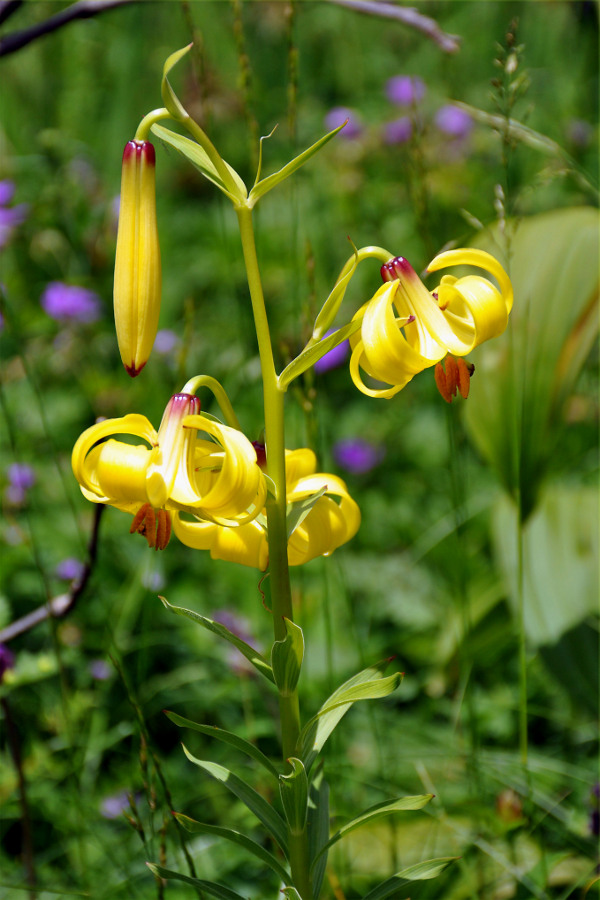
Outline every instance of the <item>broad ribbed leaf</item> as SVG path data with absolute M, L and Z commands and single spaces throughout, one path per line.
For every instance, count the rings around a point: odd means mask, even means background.
M 396 812 L 420 810 L 432 799 L 433 794 L 426 794 L 405 797 L 375 805 L 364 812 L 359 816 L 349 822 L 337 831 L 320 851 L 313 861 L 313 866 L 318 859 L 320 855 L 326 852 L 336 843 L 345 836 L 363 825 Z
M 249 196 L 249 205 L 253 206 L 261 197 L 296 171 L 314 155 L 342 129 L 345 125 L 342 125 L 327 134 L 306 150 L 287 164 L 277 172 L 259 181 L 252 189 Z
M 193 756 L 183 744 L 184 751 L 188 759 L 216 780 L 222 783 L 249 808 L 269 832 L 287 857 L 287 841 L 285 824 L 281 817 L 266 800 L 244 781 L 225 767 L 207 760 L 201 760 Z
M 274 642 L 271 653 L 271 665 L 276 685 L 283 696 L 289 696 L 295 689 L 299 678 L 304 652 L 304 639 L 302 629 L 289 619 L 284 617 L 284 622 L 287 634 L 284 640 Z
M 228 744 L 243 752 L 248 756 L 258 762 L 271 774 L 278 778 L 279 774 L 276 768 L 270 761 L 256 746 L 235 734 L 215 726 L 210 726 L 199 724 L 170 711 L 164 710 L 167 717 L 177 725 L 181 727 L 186 727 Z
M 397 891 L 415 881 L 432 879 L 438 876 L 450 863 L 454 862 L 457 858 L 441 858 L 425 861 L 406 868 L 380 884 L 366 895 L 362 900 L 383 900 L 394 895 Z
M 289 880 L 289 874 L 282 866 L 274 855 L 257 843 L 238 831 L 231 829 L 199 822 L 182 814 L 174 813 L 177 820 L 188 832 L 210 834 L 221 837 L 244 848 L 271 868 L 284 883 Z
M 161 92 L 164 104 L 173 117 L 177 119 L 185 117 L 186 112 L 177 97 L 171 86 L 167 76 L 170 71 L 179 61 L 184 56 L 191 50 L 192 43 L 171 54 L 167 59 L 163 67 L 163 73 L 161 85 Z
M 307 818 L 308 790 L 308 782 L 304 766 L 301 761 L 295 758 L 289 758 L 289 762 L 292 767 L 292 774 L 279 776 L 281 800 L 290 832 L 295 835 L 301 834 L 304 830 Z
M 505 491 L 520 502 L 522 520 L 526 520 L 535 508 L 543 481 L 562 461 L 557 449 L 558 440 L 566 422 L 565 407 L 573 392 L 577 379 L 598 334 L 598 300 L 599 272 L 596 264 L 599 236 L 598 210 L 585 207 L 558 210 L 506 224 L 511 233 L 510 254 L 507 269 L 513 283 L 515 299 L 507 334 L 476 349 L 470 357 L 476 366 L 468 401 L 464 406 L 465 422 L 469 433 L 481 453 L 496 471 Z M 498 250 L 505 245 L 499 227 L 477 238 L 476 246 L 502 258 Z
M 174 613 L 188 618 L 210 631 L 224 638 L 235 646 L 261 674 L 274 683 L 274 677 L 271 667 L 265 658 L 245 642 L 230 631 L 223 625 L 193 611 L 170 604 L 163 596 L 159 598 L 167 609 Z
M 194 887 L 219 900 L 245 900 L 247 899 L 228 888 L 214 882 L 189 876 L 173 871 L 154 863 L 147 862 L 146 864 L 152 873 L 158 877 L 170 880 L 178 880 L 191 885 Z
M 342 685 L 331 695 L 318 712 L 305 726 L 299 738 L 298 745 L 301 749 L 300 757 L 308 771 L 331 733 L 353 703 L 360 700 L 377 699 L 387 696 L 398 686 L 402 679 L 402 673 L 396 673 L 390 676 L 383 676 L 380 667 L 370 667 L 358 673 Z M 388 665 L 386 660 L 381 666 Z

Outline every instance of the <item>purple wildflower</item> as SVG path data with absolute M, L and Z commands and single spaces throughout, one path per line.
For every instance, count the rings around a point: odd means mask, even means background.
M 333 455 L 335 460 L 340 467 L 353 474 L 365 474 L 377 466 L 383 459 L 385 455 L 384 448 L 362 438 L 351 438 L 338 441 L 333 447 Z
M 100 808 L 100 812 L 103 817 L 107 819 L 115 819 L 120 817 L 124 812 L 130 808 L 129 795 L 127 791 L 122 791 L 117 794 L 106 797 L 101 803 Z
M 58 321 L 64 322 L 69 320 L 87 324 L 95 321 L 100 317 L 101 309 L 101 301 L 97 294 L 82 287 L 65 284 L 61 282 L 50 282 L 43 293 L 40 301 L 43 308 L 50 317 Z
M 25 502 L 27 491 L 34 485 L 36 480 L 35 473 L 30 465 L 19 463 L 12 463 L 7 470 L 8 484 L 5 490 L 5 497 L 8 503 L 17 506 Z
M 179 338 L 176 333 L 168 329 L 162 329 L 157 332 L 154 345 L 154 351 L 160 354 L 167 355 L 173 352 L 179 344 Z
M 0 644 L 0 683 L 2 682 L 5 672 L 14 667 L 15 659 L 14 653 L 4 644 Z
M 385 130 L 385 142 L 390 145 L 405 143 L 412 137 L 413 127 L 411 120 L 407 115 L 387 123 Z
M 453 105 L 449 104 L 440 107 L 435 116 L 435 124 L 440 131 L 451 138 L 462 139 L 467 138 L 470 134 L 473 128 L 473 121 L 470 115 L 465 111 Z
M 17 204 L 11 208 L 7 205 L 11 202 L 15 190 L 15 186 L 13 182 L 9 180 L 0 181 L 0 249 L 7 243 L 14 228 L 23 223 L 27 216 L 28 208 L 28 204 Z
M 84 568 L 84 563 L 75 558 L 65 558 L 56 565 L 55 572 L 56 577 L 66 581 L 72 581 L 82 576 Z
M 101 659 L 97 659 L 90 662 L 89 669 L 91 675 L 95 680 L 104 681 L 109 679 L 112 674 L 111 668 L 105 660 Z
M 426 92 L 426 86 L 422 79 L 417 76 L 399 75 L 389 79 L 386 84 L 386 94 L 389 100 L 393 103 L 400 106 L 410 106 L 418 104 L 424 97 Z
M 356 138 L 361 134 L 362 128 L 357 114 L 351 109 L 344 107 L 334 107 L 325 115 L 325 127 L 330 131 L 338 127 L 348 120 L 346 126 L 340 131 L 340 136 L 347 139 L 352 139 Z
M 315 362 L 314 367 L 315 372 L 322 373 L 334 368 L 338 367 L 344 363 L 349 351 L 349 341 L 345 340 L 335 347 L 324 354 L 325 355 Z M 325 336 L 329 335 L 336 329 L 330 329 Z
M 584 120 L 578 119 L 573 119 L 568 123 L 567 132 L 568 139 L 575 147 L 582 148 L 587 147 L 591 140 L 594 130 L 592 125 Z

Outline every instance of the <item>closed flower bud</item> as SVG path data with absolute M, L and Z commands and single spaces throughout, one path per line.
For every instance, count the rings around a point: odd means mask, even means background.
M 161 267 L 156 218 L 155 191 L 155 154 L 153 145 L 149 142 L 132 140 L 127 143 L 123 155 L 121 193 L 114 279 L 114 308 L 118 345 L 122 361 L 130 376 L 136 377 L 147 362 L 157 333 L 161 295 Z

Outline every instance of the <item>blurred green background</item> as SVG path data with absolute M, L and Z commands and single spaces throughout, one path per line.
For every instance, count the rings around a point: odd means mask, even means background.
M 260 372 L 235 218 L 226 200 L 175 152 L 157 143 L 157 198 L 163 265 L 162 348 L 133 382 L 120 366 L 112 320 L 112 285 L 121 153 L 143 115 L 160 104 L 160 77 L 166 56 L 193 40 L 193 50 L 172 74 L 180 98 L 249 185 L 254 178 L 259 137 L 279 128 L 264 145 L 264 172 L 269 174 L 332 127 L 330 115 L 350 115 L 350 125 L 309 164 L 260 203 L 256 225 L 266 297 L 280 366 L 299 351 L 353 244 L 381 244 L 422 270 L 441 247 L 474 243 L 494 252 L 514 277 L 516 305 L 508 333 L 472 355 L 476 368 L 469 400 L 446 406 L 426 371 L 391 401 L 373 401 L 354 390 L 346 366 L 307 376 L 288 394 L 288 447 L 313 446 L 322 469 L 344 477 L 364 516 L 358 537 L 332 557 L 292 571 L 298 618 L 308 640 L 301 701 L 308 718 L 335 686 L 359 668 L 391 655 L 406 674 L 401 688 L 385 701 L 355 706 L 331 740 L 325 769 L 332 788 L 332 829 L 364 807 L 396 794 L 434 792 L 430 806 L 354 833 L 331 857 L 322 896 L 353 900 L 400 867 L 434 856 L 460 857 L 438 880 L 418 883 L 399 898 L 596 898 L 598 806 L 598 425 L 597 4 L 590 2 L 420 2 L 416 9 L 461 41 L 452 55 L 414 27 L 329 2 L 163 2 L 132 3 L 68 25 L 1 58 L 0 180 L 8 185 L 0 205 L 1 361 L 2 368 L 0 630 L 70 588 L 67 560 L 84 561 L 94 514 L 70 474 L 70 449 L 96 417 L 141 412 L 158 426 L 165 403 L 193 374 L 206 373 L 221 379 L 251 440 L 262 433 Z M 165 860 L 170 868 L 187 871 L 170 810 L 253 833 L 247 811 L 185 760 L 179 744 L 235 768 L 234 754 L 168 722 L 162 709 L 236 731 L 277 758 L 274 700 L 227 647 L 164 609 L 156 593 L 208 616 L 233 616 L 258 648 L 269 650 L 272 622 L 262 603 L 258 572 L 212 560 L 173 541 L 159 556 L 129 532 L 129 517 L 109 508 L 102 517 L 97 560 L 85 590 L 70 613 L 6 641 L 0 736 L 0 897 L 187 898 L 196 892 L 173 882 L 157 886 L 143 862 Z M 247 856 L 216 839 L 188 836 L 198 876 L 221 881 L 254 900 L 276 896 L 278 886 Z M 99 316 L 92 322 L 48 315 L 40 301 L 54 281 L 97 294 Z M 37 1 L 21 5 L 3 23 L 0 38 L 37 26 L 70 4 Z M 339 318 L 344 322 L 380 285 L 377 263 L 360 267 Z M 522 769 L 519 743 L 519 652 L 527 662 L 529 766 Z M 423 96 L 406 106 L 390 99 L 388 82 L 399 75 L 422 79 Z M 363 472 L 347 462 L 339 442 L 361 439 L 375 453 Z M 439 112 L 457 100 L 476 110 L 452 133 Z M 28 485 L 17 490 L 15 464 L 28 467 Z M 245 772 L 260 790 L 260 774 Z

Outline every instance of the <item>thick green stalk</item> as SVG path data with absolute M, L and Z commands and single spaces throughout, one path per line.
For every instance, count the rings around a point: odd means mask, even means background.
M 261 282 L 252 223 L 252 211 L 249 206 L 243 205 L 236 208 L 257 336 L 263 381 L 267 473 L 275 487 L 276 495 L 267 501 L 267 516 L 271 599 L 275 640 L 281 640 L 286 638 L 285 617 L 293 621 L 293 612 L 287 550 L 284 407 L 284 393 L 278 386 L 269 328 Z M 282 742 L 282 753 L 284 761 L 295 755 L 300 728 L 298 694 L 294 692 L 279 695 Z M 293 881 L 303 900 L 311 900 L 307 835 L 305 830 L 300 834 L 289 833 L 290 862 Z

